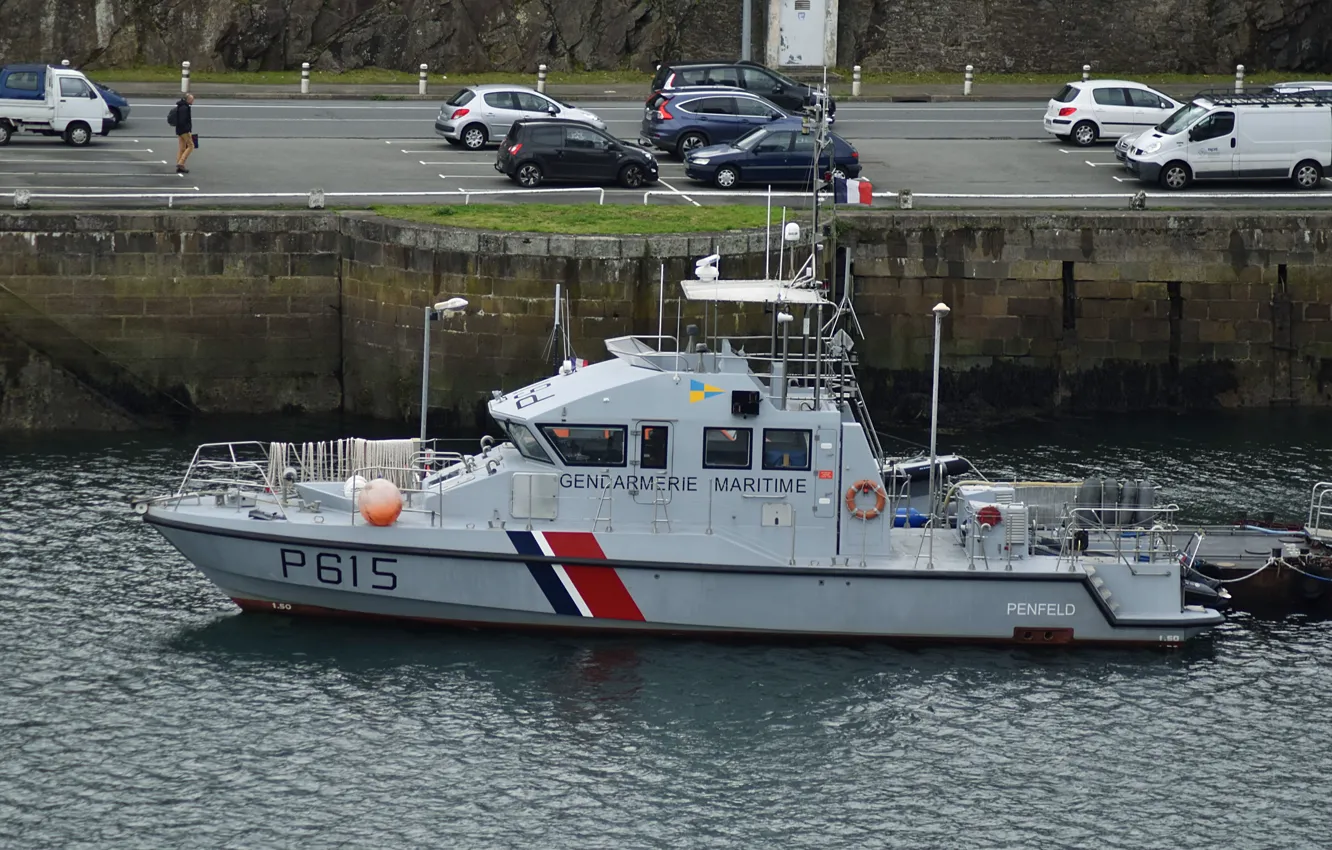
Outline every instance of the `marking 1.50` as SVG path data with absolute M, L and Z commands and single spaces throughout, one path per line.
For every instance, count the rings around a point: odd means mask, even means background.
M 360 587 L 362 564 L 358 555 L 350 555 L 345 558 L 336 552 L 314 552 L 313 563 L 317 580 L 323 584 L 339 586 L 347 582 L 353 587 Z M 397 574 L 381 567 L 397 563 L 397 559 L 369 555 L 370 575 L 366 577 L 371 583 L 369 588 L 385 591 L 397 590 Z M 304 550 L 283 548 L 280 551 L 283 578 L 291 578 L 290 570 L 307 568 L 312 562 Z

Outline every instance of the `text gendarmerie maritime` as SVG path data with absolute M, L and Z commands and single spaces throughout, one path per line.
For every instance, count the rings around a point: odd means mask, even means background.
M 687 492 L 699 492 L 699 476 L 659 476 L 611 474 L 575 474 L 565 473 L 560 476 L 560 486 L 567 489 L 616 490 L 657 490 Z M 769 494 L 807 494 L 807 480 L 803 478 L 768 476 L 715 476 L 711 479 L 713 492 L 727 492 Z

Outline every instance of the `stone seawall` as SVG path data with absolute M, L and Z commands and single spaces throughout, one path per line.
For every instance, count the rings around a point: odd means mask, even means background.
M 431 408 L 438 430 L 481 426 L 490 389 L 514 389 L 550 371 L 543 353 L 551 331 L 555 283 L 572 295 L 570 331 L 580 357 L 601 359 L 603 339 L 627 333 L 656 334 L 659 273 L 664 262 L 668 283 L 692 272 L 694 258 L 717 252 L 726 277 L 762 276 L 763 233 L 625 238 L 498 234 L 387 221 L 367 213 L 203 213 L 0 214 L 0 428 L 115 427 L 196 412 L 336 411 L 410 420 L 418 413 L 423 307 L 458 294 L 472 302 L 466 315 L 438 323 L 433 331 Z M 943 405 L 949 422 L 965 426 L 1032 414 L 1332 403 L 1332 215 L 1211 213 L 989 214 L 866 212 L 839 216 L 838 237 L 851 256 L 856 309 L 869 337 L 856 347 L 871 407 L 888 422 L 918 422 L 928 409 L 933 305 L 942 299 L 953 309 L 943 328 Z M 761 309 L 708 315 L 705 327 L 735 334 L 766 334 Z M 674 336 L 678 320 L 668 284 L 664 329 Z M 680 324 L 705 324 L 701 306 L 686 304 Z

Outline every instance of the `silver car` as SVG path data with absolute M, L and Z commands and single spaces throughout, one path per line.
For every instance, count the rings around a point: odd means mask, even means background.
M 480 151 L 486 144 L 502 141 L 515 121 L 545 116 L 575 120 L 605 130 L 606 124 L 594 114 L 550 97 L 527 87 L 514 85 L 492 84 L 473 86 L 460 90 L 442 106 L 435 123 L 436 133 L 452 145 Z

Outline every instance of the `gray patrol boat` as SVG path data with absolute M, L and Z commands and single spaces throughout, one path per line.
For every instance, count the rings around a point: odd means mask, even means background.
M 1060 517 L 1022 499 L 1021 485 L 970 481 L 916 510 L 909 489 L 889 473 L 855 378 L 847 332 L 828 333 L 840 311 L 816 281 L 717 281 L 704 264 L 700 280 L 681 282 L 689 302 L 759 302 L 772 308 L 775 328 L 767 353 L 745 352 L 737 339 L 690 340 L 680 351 L 667 336 L 608 339 L 609 360 L 588 365 L 568 360 L 547 380 L 492 398 L 488 410 L 507 440 L 484 439 L 475 454 L 444 454 L 420 439 L 292 444 L 226 443 L 201 446 L 176 493 L 133 501 L 136 510 L 244 610 L 411 618 L 465 625 L 683 634 L 922 639 L 1037 644 L 1179 644 L 1223 621 L 1216 610 L 1186 603 L 1172 504 L 1072 499 Z M 816 331 L 792 345 L 788 329 L 801 311 Z M 757 352 L 764 339 L 742 341 Z
M 714 316 L 719 303 L 761 305 L 772 314 L 770 333 L 760 338 L 700 334 L 690 325 L 685 346 L 662 334 L 607 339 L 608 359 L 588 365 L 569 357 L 549 379 L 490 399 L 489 413 L 505 438 L 484 438 L 475 453 L 446 453 L 427 440 L 201 445 L 175 493 L 132 500 L 134 509 L 243 610 L 401 618 L 467 626 L 692 635 L 1068 644 L 1178 645 L 1224 621 L 1218 610 L 1187 602 L 1174 507 L 1137 492 L 1035 501 L 1040 489 L 978 480 L 946 487 L 947 463 L 933 454 L 923 511 L 912 481 L 886 460 L 854 374 L 854 314 L 849 287 L 838 294 L 815 274 L 818 245 L 789 280 L 722 280 L 716 255 L 699 261 L 696 279 L 679 283 L 682 307 Z M 936 401 L 938 324 L 948 308 L 936 309 Z

